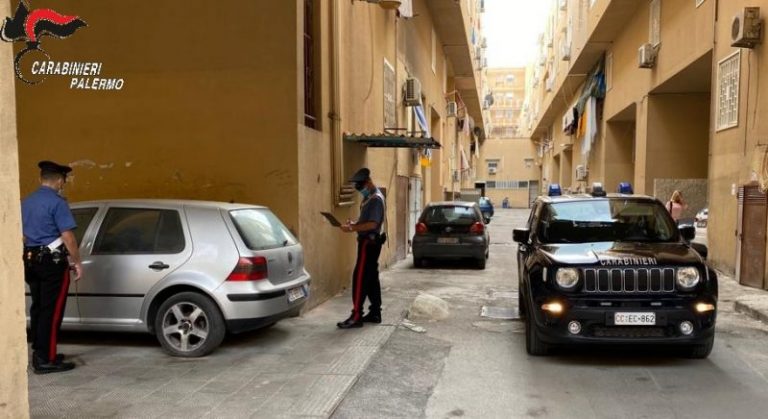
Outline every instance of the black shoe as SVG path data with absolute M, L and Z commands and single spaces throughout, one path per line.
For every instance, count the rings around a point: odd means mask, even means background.
M 363 321 L 354 319 L 354 316 L 352 316 L 342 322 L 337 322 L 337 327 L 343 329 L 358 328 L 363 327 Z
M 369 313 L 361 318 L 363 322 L 380 324 L 382 321 L 381 314 L 379 313 L 369 312 Z
M 34 368 L 38 365 L 45 364 L 49 362 L 44 358 L 39 357 L 33 354 L 32 359 L 32 364 Z M 64 361 L 65 357 L 65 355 L 57 352 L 54 363 L 60 363 Z
M 75 368 L 75 364 L 70 362 L 50 362 L 48 363 L 34 363 L 33 368 L 35 374 L 45 374 L 52 373 L 63 372 L 71 370 Z

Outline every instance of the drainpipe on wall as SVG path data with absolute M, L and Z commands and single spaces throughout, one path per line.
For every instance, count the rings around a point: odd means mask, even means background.
M 344 183 L 343 144 L 341 125 L 341 109 L 340 56 L 340 31 L 339 24 L 340 6 L 338 1 L 331 1 L 331 13 L 332 17 L 331 74 L 332 93 L 331 98 L 331 108 L 328 115 L 331 125 L 331 139 L 332 197 L 334 206 L 354 206 L 354 188 Z

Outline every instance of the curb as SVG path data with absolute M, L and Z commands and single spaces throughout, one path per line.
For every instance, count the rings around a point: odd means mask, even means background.
M 748 302 L 736 300 L 734 303 L 734 307 L 735 311 L 744 314 L 762 322 L 768 324 L 768 313 L 753 307 Z

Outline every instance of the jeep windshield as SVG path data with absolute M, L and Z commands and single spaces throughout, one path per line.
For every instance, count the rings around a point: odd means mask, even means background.
M 602 199 L 553 203 L 545 206 L 540 217 L 537 233 L 540 241 L 544 243 L 580 243 L 614 241 L 641 242 L 673 242 L 679 240 L 679 234 L 676 225 L 663 206 L 657 202 L 626 199 Z

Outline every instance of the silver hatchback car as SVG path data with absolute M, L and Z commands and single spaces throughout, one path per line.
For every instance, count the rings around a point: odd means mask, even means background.
M 310 276 L 304 267 L 303 250 L 295 237 L 268 208 L 249 205 L 199 201 L 159 200 L 115 200 L 74 203 L 71 207 L 78 225 L 76 233 L 83 261 L 84 278 L 70 286 L 62 328 L 66 329 L 108 331 L 141 331 L 155 334 L 165 351 L 174 356 L 189 357 L 205 356 L 219 346 L 227 332 L 238 333 L 270 325 L 283 318 L 297 315 L 309 296 Z

